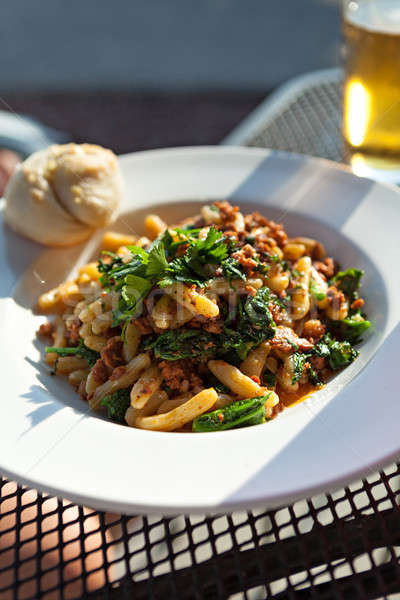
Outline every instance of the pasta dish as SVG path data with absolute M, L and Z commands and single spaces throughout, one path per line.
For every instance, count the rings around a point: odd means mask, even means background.
M 289 237 L 282 226 L 257 213 L 244 214 L 227 202 L 216 202 L 202 207 L 200 214 L 170 227 L 155 215 L 148 215 L 145 221 L 147 236 L 139 238 L 111 232 L 105 234 L 99 260 L 81 267 L 75 278 L 40 296 L 38 304 L 41 311 L 55 316 L 40 327 L 38 334 L 50 340 L 45 359 L 56 374 L 65 375 L 92 410 L 106 413 L 112 420 L 145 430 L 211 432 L 259 424 L 276 416 L 280 411 L 324 385 L 334 373 L 348 366 L 358 355 L 357 345 L 370 325 L 363 311 L 364 302 L 358 292 L 363 272 L 355 267 L 341 271 L 333 258 L 327 256 L 322 242 L 306 237 Z

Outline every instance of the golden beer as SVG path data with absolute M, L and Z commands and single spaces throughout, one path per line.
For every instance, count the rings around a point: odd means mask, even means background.
M 345 3 L 343 15 L 343 29 L 346 46 L 344 96 L 344 138 L 351 152 L 353 169 L 360 174 L 375 175 L 368 170 L 383 170 L 383 178 L 400 181 L 398 176 L 400 172 L 400 0 L 358 0 Z M 390 172 L 398 171 L 397 175 L 390 177 Z

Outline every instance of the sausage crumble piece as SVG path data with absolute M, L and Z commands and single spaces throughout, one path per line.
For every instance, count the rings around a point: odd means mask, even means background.
M 171 390 L 181 393 L 185 393 L 192 389 L 203 385 L 201 378 L 193 372 L 193 361 L 186 359 L 180 359 L 175 361 L 161 361 L 158 365 L 165 383 Z
M 112 369 L 125 363 L 122 354 L 123 346 L 123 342 L 120 336 L 114 336 L 108 340 L 107 344 L 101 351 L 101 356 L 106 366 Z
M 308 351 L 313 348 L 314 344 L 305 338 L 301 338 L 289 327 L 281 326 L 277 326 L 274 337 L 270 341 L 271 347 L 272 347 L 285 353 L 290 353 L 295 349 Z

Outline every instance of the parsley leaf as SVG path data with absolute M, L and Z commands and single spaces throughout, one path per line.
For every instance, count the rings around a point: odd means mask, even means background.
M 163 276 L 169 266 L 168 262 L 166 258 L 164 243 L 161 241 L 154 245 L 148 254 L 148 258 L 146 272 L 146 276 L 150 279 L 157 279 Z

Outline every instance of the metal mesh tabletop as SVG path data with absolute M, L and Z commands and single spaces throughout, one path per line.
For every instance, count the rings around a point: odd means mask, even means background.
M 97 598 L 102 599 L 212 599 L 216 598 L 247 599 L 373 599 L 395 597 L 400 593 L 400 512 L 398 506 L 400 494 L 400 465 L 392 465 L 380 473 L 370 473 L 368 477 L 332 494 L 321 495 L 270 511 L 240 512 L 209 517 L 185 516 L 166 518 L 161 516 L 131 517 L 99 512 L 45 495 L 0 478 L 0 600 Z M 342 158 L 340 131 L 340 74 L 335 70 L 309 76 L 290 84 L 264 104 L 227 138 L 225 142 L 298 151 L 337 160 Z

